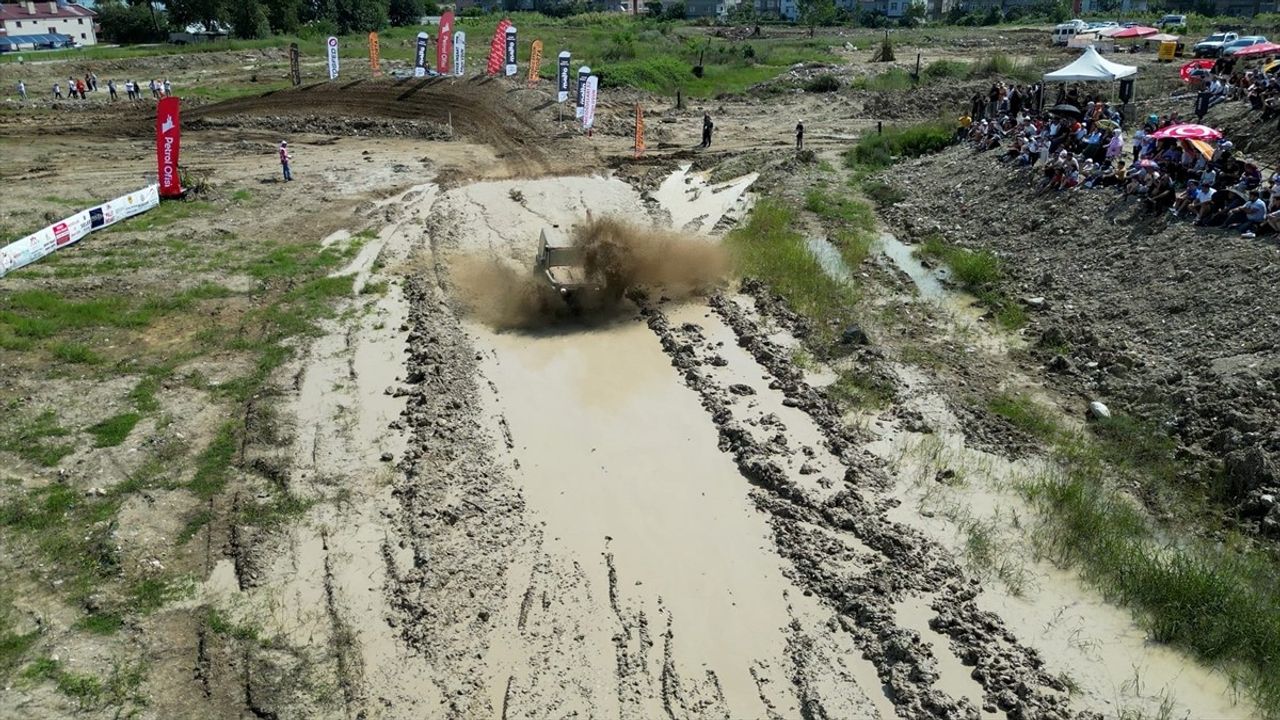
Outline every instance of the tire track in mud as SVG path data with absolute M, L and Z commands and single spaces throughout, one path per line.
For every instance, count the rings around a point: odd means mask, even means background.
M 783 469 L 779 449 L 754 440 L 735 416 L 730 392 L 715 380 L 716 350 L 707 344 L 696 324 L 674 327 L 659 308 L 640 295 L 634 298 L 646 320 L 690 388 L 698 392 L 721 436 L 721 449 L 732 454 L 744 477 L 763 492 L 752 493 L 758 507 L 769 515 L 779 553 L 792 562 L 798 583 L 838 611 L 838 629 L 848 634 L 877 671 L 900 716 L 908 718 L 976 718 L 982 714 L 966 698 L 955 699 L 938 689 L 938 660 L 917 632 L 897 625 L 894 606 L 910 596 L 933 596 L 931 628 L 950 638 L 951 649 L 983 689 L 982 713 L 1003 712 L 1007 718 L 1086 719 L 1101 716 L 1072 709 L 1063 683 L 1046 672 L 1036 652 L 1019 644 L 996 615 L 979 610 L 973 600 L 981 590 L 976 582 L 967 579 L 951 557 L 914 530 L 888 520 L 884 514 L 896 501 L 875 496 L 890 483 L 857 449 L 858 441 L 842 421 L 833 403 L 803 380 L 802 372 L 789 362 L 787 350 L 770 339 L 758 320 L 733 300 L 718 294 L 709 300 L 713 311 L 733 330 L 738 342 L 774 378 L 771 387 L 784 393 L 787 405 L 804 410 L 825 437 L 830 451 L 845 465 L 844 486 L 827 498 L 798 486 Z M 806 717 L 840 717 L 824 708 L 824 699 L 803 683 L 799 669 L 796 682 Z M 857 556 L 866 571 L 854 573 L 831 558 L 851 557 L 858 545 L 874 552 Z M 758 308 L 780 307 L 764 287 L 748 286 L 759 299 Z M 784 307 L 778 324 L 795 327 Z

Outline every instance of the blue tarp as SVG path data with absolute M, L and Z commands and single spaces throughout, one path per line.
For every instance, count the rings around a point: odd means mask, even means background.
M 13 48 L 22 45 L 33 45 L 37 47 L 44 47 L 70 45 L 73 39 L 68 35 L 58 34 L 39 34 L 37 35 L 14 35 L 0 36 L 0 48 Z

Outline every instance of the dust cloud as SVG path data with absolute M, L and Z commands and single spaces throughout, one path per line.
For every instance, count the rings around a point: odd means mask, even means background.
M 463 253 L 451 260 L 451 277 L 457 296 L 471 316 L 498 330 L 531 329 L 573 318 L 606 318 L 618 312 L 625 291 L 642 287 L 676 300 L 704 294 L 721 285 L 730 270 L 727 254 L 718 243 L 674 231 L 646 228 L 619 218 L 604 216 L 574 226 L 570 236 L 574 245 L 582 249 L 584 271 L 589 279 L 604 289 L 592 302 L 567 305 L 531 265 L 522 268 L 492 256 Z M 537 248 L 530 248 L 531 261 Z

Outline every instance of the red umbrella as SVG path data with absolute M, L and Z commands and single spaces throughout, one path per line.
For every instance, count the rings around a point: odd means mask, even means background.
M 1209 141 L 1222 139 L 1223 135 L 1220 131 L 1206 126 L 1195 124 L 1180 124 L 1169 126 L 1156 131 L 1150 136 L 1156 139 L 1164 139 L 1171 138 L 1181 140 L 1185 139 L 1192 140 L 1205 140 Z
M 1280 52 L 1280 45 L 1269 42 L 1263 42 L 1240 49 L 1233 54 L 1235 58 L 1265 55 Z
M 1193 78 L 1192 72 L 1198 70 L 1208 70 L 1212 68 L 1216 61 L 1211 59 L 1200 59 L 1193 60 L 1183 65 L 1180 70 L 1180 76 L 1184 82 L 1190 82 Z
M 1143 26 L 1132 26 L 1121 30 L 1111 35 L 1112 38 L 1116 39 L 1137 38 L 1151 35 L 1158 34 L 1159 30 L 1155 28 Z

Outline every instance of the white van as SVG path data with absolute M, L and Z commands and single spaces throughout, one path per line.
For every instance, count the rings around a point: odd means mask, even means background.
M 1071 22 L 1060 24 L 1055 27 L 1052 32 L 1052 41 L 1054 45 L 1066 45 L 1077 35 L 1087 30 L 1087 25 L 1079 21 L 1071 21 Z

